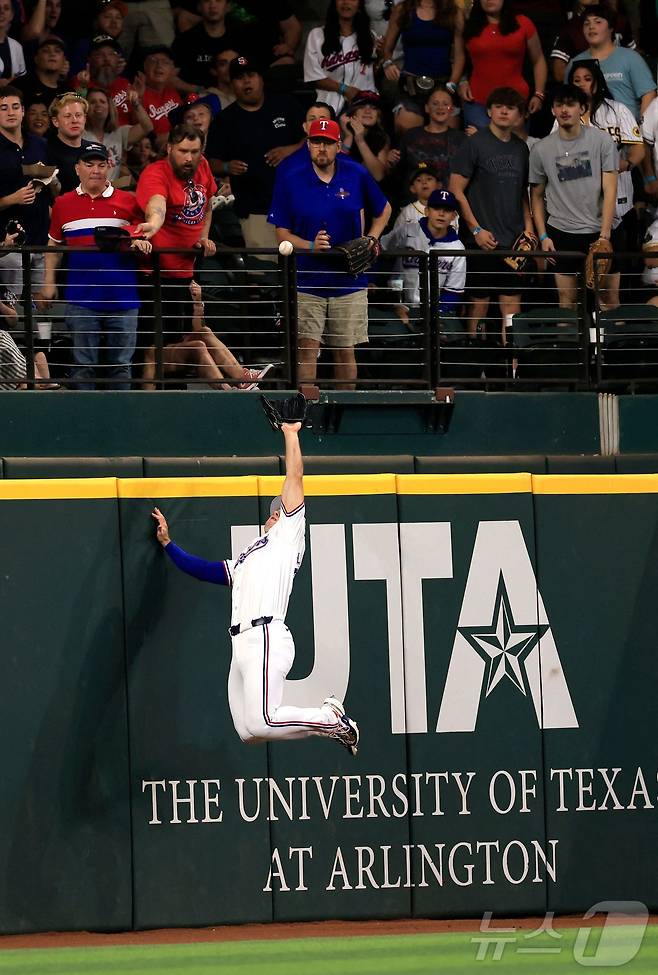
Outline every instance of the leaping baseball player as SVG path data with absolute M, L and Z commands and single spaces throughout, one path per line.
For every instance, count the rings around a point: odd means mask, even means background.
M 305 708 L 282 705 L 284 683 L 294 661 L 294 642 L 285 620 L 291 589 L 305 550 L 305 508 L 303 488 L 303 462 L 299 440 L 300 422 L 281 422 L 280 427 L 285 443 L 286 474 L 281 495 L 272 501 L 264 530 L 236 559 L 210 562 L 187 553 L 171 540 L 166 519 L 157 506 L 152 513 L 157 525 L 156 538 L 177 567 L 200 580 L 232 587 L 232 615 L 231 619 L 232 657 L 228 681 L 228 701 L 235 729 L 243 742 L 300 739 L 315 735 L 336 739 L 354 756 L 358 752 L 359 728 L 345 713 L 344 705 L 334 696 L 327 697 L 319 708 Z

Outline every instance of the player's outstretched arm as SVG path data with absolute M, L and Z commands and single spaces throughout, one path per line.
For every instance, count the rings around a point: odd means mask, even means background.
M 170 538 L 167 521 L 160 509 L 155 507 L 151 515 L 157 523 L 156 536 L 167 554 L 178 568 L 197 579 L 221 585 L 231 585 L 232 581 L 230 564 L 225 561 L 217 562 L 210 562 L 186 552 L 175 544 Z
M 285 443 L 285 455 L 286 475 L 282 491 L 282 502 L 287 512 L 291 512 L 298 508 L 304 501 L 303 480 L 303 459 L 299 439 L 299 432 L 302 425 L 299 421 L 294 423 L 282 423 L 281 428 Z

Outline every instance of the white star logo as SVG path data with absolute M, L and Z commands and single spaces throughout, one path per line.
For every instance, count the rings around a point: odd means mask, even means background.
M 525 669 L 521 665 L 530 652 L 548 629 L 548 624 L 534 624 L 516 625 L 513 616 L 503 577 L 502 571 L 499 580 L 491 626 L 458 627 L 459 631 L 488 666 L 485 696 L 486 698 L 505 676 L 526 696 Z

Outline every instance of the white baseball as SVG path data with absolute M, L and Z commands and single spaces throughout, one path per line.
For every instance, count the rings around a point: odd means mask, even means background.
M 292 242 L 285 240 L 279 244 L 278 250 L 281 255 L 288 256 L 292 254 L 294 249 Z

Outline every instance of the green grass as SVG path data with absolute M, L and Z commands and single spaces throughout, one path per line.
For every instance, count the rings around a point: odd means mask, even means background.
M 0 972 L 12 975 L 181 975 L 216 972 L 224 975 L 387 975 L 463 975 L 481 972 L 548 975 L 589 970 L 573 960 L 577 929 L 560 930 L 560 940 L 544 935 L 528 939 L 528 931 L 516 931 L 514 943 L 506 945 L 501 960 L 491 959 L 494 945 L 489 946 L 487 960 L 476 960 L 478 945 L 471 942 L 472 933 L 425 934 L 401 936 L 293 939 L 289 940 L 80 948 L 0 950 Z M 637 956 L 616 970 L 635 975 L 651 975 L 658 971 L 658 926 L 649 926 Z M 609 962 L 588 969 L 600 973 L 613 961 L 628 955 L 636 930 L 628 925 L 606 930 L 604 937 L 609 948 L 600 960 Z M 517 948 L 561 947 L 559 953 L 518 953 Z M 585 955 L 593 955 L 601 935 L 601 929 L 593 929 Z

